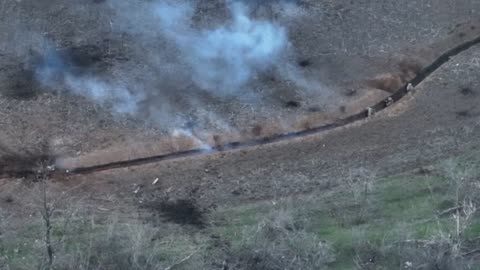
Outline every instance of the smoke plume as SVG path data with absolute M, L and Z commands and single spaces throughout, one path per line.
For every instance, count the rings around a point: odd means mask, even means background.
M 116 112 L 121 113 L 135 114 L 138 110 L 138 103 L 142 98 L 143 90 L 137 91 L 129 91 L 125 85 L 116 84 L 105 80 L 90 74 L 77 74 L 73 69 L 72 63 L 69 63 L 67 56 L 63 56 L 53 48 L 51 44 L 48 44 L 45 54 L 38 66 L 35 73 L 37 79 L 45 85 L 53 88 L 59 85 L 63 85 L 74 94 L 86 97 L 102 105 L 111 105 Z
M 292 81 L 301 88 L 308 88 L 308 83 L 285 57 L 291 53 L 287 31 L 283 26 L 268 20 L 251 17 L 248 6 L 239 2 L 227 2 L 226 6 L 229 14 L 223 22 L 201 28 L 196 25 L 195 18 L 196 7 L 189 3 L 175 3 L 156 1 L 132 1 L 121 0 L 108 2 L 112 10 L 111 31 L 115 33 L 129 33 L 128 47 L 131 51 L 130 60 L 125 63 L 115 63 L 109 72 L 100 74 L 93 72 L 77 72 L 68 56 L 53 49 L 46 50 L 43 61 L 37 67 L 37 78 L 45 85 L 60 85 L 76 95 L 80 95 L 100 104 L 112 107 L 116 112 L 129 114 L 153 121 L 170 130 L 185 126 L 192 112 L 196 118 L 204 117 L 217 122 L 225 128 L 229 128 L 222 116 L 214 112 L 202 113 L 208 110 L 204 99 L 198 98 L 203 91 L 218 99 L 229 97 L 245 97 L 251 93 L 250 83 L 254 82 L 259 83 L 264 73 L 277 73 L 279 77 Z
M 287 35 L 284 28 L 267 21 L 255 20 L 248 17 L 246 7 L 238 2 L 229 6 L 232 17 L 232 23 L 211 30 L 197 31 L 188 26 L 193 12 L 192 7 L 187 5 L 178 5 L 160 4 L 156 7 L 155 12 L 159 19 L 159 28 L 166 37 L 177 45 L 181 52 L 183 58 L 192 69 L 192 79 L 200 88 L 229 94 L 237 92 L 261 72 L 276 65 L 279 61 L 288 44 Z

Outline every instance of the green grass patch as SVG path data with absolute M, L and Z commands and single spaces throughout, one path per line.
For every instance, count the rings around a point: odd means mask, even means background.
M 242 240 L 243 232 L 256 225 L 268 215 L 280 210 L 286 210 L 291 212 L 295 220 L 301 221 L 305 230 L 316 235 L 329 242 L 335 251 L 337 257 L 336 262 L 331 265 L 333 269 L 347 269 L 354 268 L 354 259 L 359 240 L 380 248 L 384 243 L 385 239 L 397 237 L 395 229 L 402 227 L 403 231 L 407 231 L 412 239 L 430 239 L 440 229 L 449 231 L 450 216 L 442 217 L 438 221 L 435 217 L 437 212 L 451 207 L 453 201 L 450 197 L 448 180 L 444 177 L 419 175 L 400 175 L 398 176 L 375 180 L 374 188 L 367 193 L 364 198 L 354 200 L 352 195 L 347 189 L 340 192 L 334 192 L 318 197 L 297 198 L 279 202 L 275 205 L 263 203 L 224 209 L 220 210 L 211 217 L 215 225 L 213 231 L 231 242 L 233 246 L 239 245 Z M 476 222 L 468 231 L 469 235 L 480 235 L 480 222 Z M 221 219 L 223 222 L 214 222 Z
M 88 218 L 78 218 L 71 221 L 66 227 L 63 219 L 52 219 L 53 227 L 51 237 L 55 258 L 53 269 L 78 269 L 82 270 L 93 269 L 102 265 L 111 265 L 112 269 L 162 269 L 173 264 L 196 251 L 200 254 L 206 249 L 207 237 L 202 234 L 171 230 L 164 232 L 147 224 L 135 223 L 117 223 L 95 224 Z M 44 222 L 40 219 L 36 222 L 17 230 L 13 233 L 5 234 L 0 238 L 0 262 L 12 269 L 22 270 L 41 269 L 46 269 L 47 254 L 44 240 L 45 234 Z M 191 259 L 192 263 L 201 263 Z
M 477 214 L 476 218 L 473 222 L 465 232 L 466 237 L 469 238 L 479 238 L 480 236 L 480 217 L 478 213 Z
M 355 269 L 356 259 L 363 260 L 374 256 L 389 269 L 403 268 L 404 258 L 395 253 L 395 243 L 410 242 L 404 240 L 431 240 L 441 231 L 447 236 L 455 231 L 451 215 L 437 216 L 439 212 L 454 207 L 455 201 L 451 179 L 437 175 L 406 174 L 365 181 L 356 180 L 333 190 L 319 194 L 272 201 L 266 201 L 232 207 L 222 207 L 207 214 L 208 227 L 194 232 L 181 226 L 162 224 L 156 227 L 147 224 L 120 222 L 115 217 L 100 224 L 90 217 L 77 217 L 67 220 L 58 215 L 53 221 L 52 240 L 59 268 L 66 269 L 75 265 L 83 265 L 82 270 L 97 264 L 120 265 L 126 269 L 163 269 L 193 253 L 199 253 L 177 269 L 210 269 L 211 265 L 201 268 L 204 262 L 234 256 L 255 261 L 257 255 L 266 262 L 277 266 L 289 262 L 288 258 L 295 258 L 295 263 L 303 262 L 310 266 L 301 269 L 317 269 L 326 262 L 331 269 Z M 39 217 L 34 221 L 15 228 L 0 237 L 0 264 L 8 265 L 10 269 L 36 269 L 45 260 L 46 252 L 44 241 L 45 231 L 43 220 Z M 476 213 L 464 235 L 465 239 L 477 239 L 480 235 L 480 214 Z M 461 172 L 466 168 L 471 171 L 471 165 L 454 168 Z M 479 243 L 473 241 L 463 241 L 473 247 Z M 407 247 L 409 252 L 419 251 L 418 247 Z M 314 261 L 321 256 L 325 256 L 325 261 Z M 320 250 L 321 255 L 315 252 L 316 248 Z

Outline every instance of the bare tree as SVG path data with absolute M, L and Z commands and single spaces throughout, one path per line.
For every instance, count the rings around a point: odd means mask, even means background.
M 454 231 L 448 235 L 446 235 L 439 229 L 441 237 L 450 244 L 451 252 L 454 257 L 458 257 L 462 256 L 462 248 L 464 248 L 463 238 L 463 234 L 470 225 L 472 219 L 477 210 L 477 208 L 473 200 L 472 189 L 472 181 L 474 173 L 474 168 L 468 165 L 464 166 L 460 166 L 456 160 L 448 160 L 443 166 L 445 173 L 450 185 L 454 204 L 452 208 L 443 211 L 437 216 L 446 215 L 451 215 L 454 225 Z
M 48 260 L 47 269 L 51 269 L 53 265 L 54 259 L 54 252 L 52 244 L 52 236 L 51 238 L 52 230 L 52 217 L 54 213 L 55 209 L 55 204 L 50 202 L 50 199 L 47 194 L 48 193 L 47 188 L 48 175 L 48 171 L 46 162 L 41 162 L 35 176 L 35 180 L 40 184 L 41 191 L 41 198 L 42 202 L 40 210 L 40 213 L 43 219 L 45 227 L 44 243 L 45 243 L 47 258 Z

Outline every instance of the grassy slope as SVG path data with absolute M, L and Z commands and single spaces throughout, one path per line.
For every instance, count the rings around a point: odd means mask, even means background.
M 306 231 L 328 241 L 334 248 L 336 255 L 336 262 L 330 265 L 335 269 L 350 269 L 355 268 L 354 259 L 367 246 L 379 249 L 388 242 L 400 238 L 427 240 L 433 238 L 441 231 L 451 234 L 452 228 L 452 222 L 451 215 L 444 215 L 437 218 L 437 213 L 453 206 L 452 186 L 446 177 L 412 173 L 384 178 L 361 184 L 366 186 L 366 194 L 355 194 L 358 187 L 354 185 L 342 190 L 302 198 L 258 203 L 220 210 L 213 214 L 213 220 L 220 224 L 215 227 L 214 231 L 234 244 L 240 244 L 245 231 L 249 231 L 251 227 L 258 226 L 259 221 L 270 215 L 283 211 L 287 211 L 294 215 L 295 220 L 303 222 L 303 226 Z M 470 239 L 480 237 L 480 217 L 477 213 L 468 229 L 464 233 L 465 238 Z M 392 260 L 392 264 L 400 263 Z
M 302 239 L 324 240 L 331 246 L 336 260 L 327 264 L 332 269 L 353 269 L 371 259 L 392 269 L 402 269 L 406 257 L 389 251 L 393 243 L 406 240 L 432 240 L 441 232 L 452 235 L 454 222 L 449 214 L 438 217 L 438 213 L 454 205 L 454 187 L 444 171 L 445 161 L 434 166 L 430 174 L 410 173 L 378 179 L 372 177 L 360 178 L 352 177 L 340 188 L 320 194 L 253 203 L 234 207 L 224 207 L 208 214 L 207 228 L 197 229 L 168 224 L 158 227 L 140 223 L 121 223 L 112 216 L 108 222 L 97 222 L 92 218 L 85 218 L 76 212 L 71 219 L 62 212 L 54 221 L 53 238 L 55 242 L 56 262 L 65 267 L 76 266 L 68 269 L 90 269 L 93 264 L 127 265 L 125 269 L 163 269 L 195 253 L 175 269 L 211 269 L 214 256 L 217 264 L 230 255 L 235 256 L 247 247 L 253 250 L 257 247 L 246 241 L 258 232 L 261 225 L 270 222 L 287 225 L 302 232 Z M 21 226 L 12 227 L 0 226 L 3 233 L 0 237 L 0 269 L 31 269 L 39 265 L 44 257 L 43 234 L 43 224 L 40 218 L 30 218 Z M 463 235 L 462 239 L 477 239 L 480 235 L 480 216 L 477 212 Z M 472 154 L 455 160 L 458 171 L 477 163 L 480 155 Z M 479 170 L 475 167 L 471 176 L 476 182 L 476 175 Z M 229 247 L 225 256 L 225 246 L 219 244 L 219 239 Z M 466 243 L 466 247 L 473 248 L 471 243 Z M 370 269 L 386 269 L 382 268 L 365 268 Z

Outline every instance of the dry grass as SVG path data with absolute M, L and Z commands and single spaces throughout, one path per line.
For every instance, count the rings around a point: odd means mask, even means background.
M 95 213 L 76 190 L 66 191 L 56 184 L 49 187 L 50 206 L 56 209 L 51 216 L 51 240 L 54 257 L 51 269 L 146 269 L 226 269 L 305 269 L 425 269 L 467 269 L 472 266 L 478 241 L 473 237 L 478 219 L 475 202 L 478 198 L 477 167 L 472 167 L 473 161 L 454 160 L 435 166 L 429 171 L 433 176 L 404 175 L 400 177 L 379 181 L 372 172 L 362 168 L 353 170 L 338 190 L 289 200 L 279 198 L 275 201 L 257 203 L 251 206 L 242 206 L 205 213 L 202 217 L 202 226 L 192 226 L 177 218 L 183 210 L 189 218 L 194 212 L 190 204 L 183 202 L 159 204 L 154 210 L 162 213 L 161 222 L 143 222 L 133 213 L 104 212 L 100 215 Z M 0 209 L 0 246 L 2 267 L 6 269 L 49 269 L 46 261 L 45 226 L 38 214 L 42 199 L 38 182 L 22 188 L 23 192 L 10 205 Z M 18 191 L 18 187 L 0 193 L 1 197 Z M 14 218 L 8 213 L 16 213 Z
M 272 270 L 303 269 L 307 270 L 312 269 L 326 269 L 328 264 L 335 261 L 335 256 L 333 251 L 329 244 L 315 235 L 307 232 L 299 221 L 294 218 L 294 214 L 289 209 L 281 209 L 271 212 L 266 218 L 248 230 L 246 230 L 239 246 L 233 248 L 232 252 L 242 266 L 237 269 L 257 269 Z
M 177 130 L 169 135 L 162 135 L 155 138 L 150 138 L 139 141 L 131 139 L 121 144 L 116 144 L 105 149 L 97 150 L 75 157 L 65 157 L 58 160 L 57 165 L 62 168 L 67 169 L 72 169 L 78 167 L 85 167 L 119 161 L 136 159 L 151 156 L 164 155 L 173 153 L 199 149 L 208 150 L 214 147 L 222 151 L 224 145 L 230 143 L 243 142 L 251 140 L 256 140 L 264 138 L 271 138 L 279 135 L 302 131 L 333 122 L 342 114 L 352 114 L 357 113 L 365 109 L 365 107 L 378 101 L 385 96 L 384 92 L 369 90 L 363 92 L 362 96 L 350 102 L 345 105 L 346 110 L 341 113 L 311 112 L 301 116 L 295 116 L 285 119 L 277 118 L 262 121 L 248 125 L 239 129 L 232 129 L 214 133 L 207 130 L 200 129 L 191 131 L 183 130 Z

